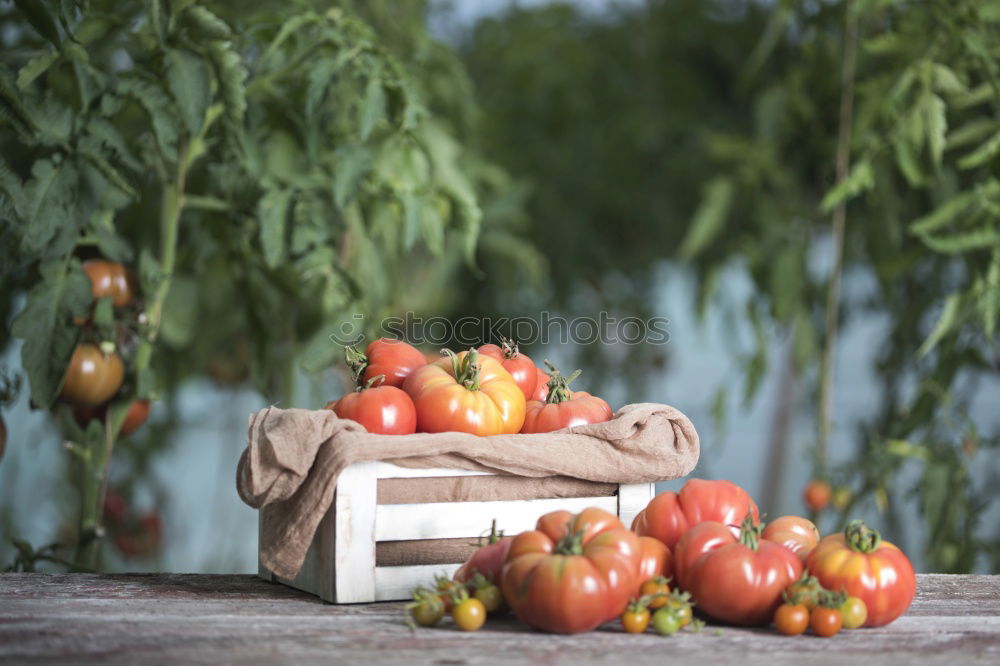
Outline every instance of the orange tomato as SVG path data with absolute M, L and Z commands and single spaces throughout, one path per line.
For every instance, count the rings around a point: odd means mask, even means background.
M 820 511 L 826 508 L 830 503 L 832 496 L 832 489 L 829 483 L 821 480 L 813 479 L 806 484 L 803 493 L 803 498 L 806 505 L 811 511 Z
M 640 561 L 637 578 L 637 582 L 641 585 L 652 579 L 663 579 L 665 583 L 673 574 L 673 560 L 670 550 L 661 542 L 653 537 L 641 536 L 639 540 L 640 546 Z M 639 596 L 647 594 L 640 589 Z M 651 608 L 658 608 L 661 604 L 655 606 L 651 604 Z M 669 588 L 665 591 L 669 592 Z
M 525 418 L 521 433 L 543 433 L 580 425 L 605 422 L 611 419 L 613 414 L 607 402 L 584 391 L 569 391 L 569 385 L 580 373 L 579 369 L 568 377 L 563 377 L 556 368 L 546 361 L 552 371 L 547 399 L 543 402 L 532 400 L 527 403 Z

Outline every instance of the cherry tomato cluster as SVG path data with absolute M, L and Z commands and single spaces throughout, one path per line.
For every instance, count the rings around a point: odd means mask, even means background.
M 503 610 L 504 600 L 500 589 L 490 578 L 477 571 L 467 583 L 440 576 L 436 578 L 434 588 L 418 587 L 412 591 L 413 600 L 405 607 L 408 614 L 407 621 L 410 626 L 432 627 L 438 624 L 447 612 L 450 615 L 456 627 L 463 631 L 475 631 L 481 628 L 485 622 L 488 613 L 495 613 Z
M 404 341 L 382 338 L 371 342 L 363 353 L 352 347 L 345 349 L 346 361 L 355 381 L 355 391 L 325 405 L 340 417 L 358 422 L 371 434 L 402 435 L 423 432 L 464 432 L 481 436 L 502 434 L 550 432 L 561 428 L 606 421 L 612 417 L 612 410 L 604 400 L 582 391 L 571 391 L 569 385 L 579 374 L 579 370 L 566 378 L 546 360 L 550 373 L 545 373 L 511 341 L 505 341 L 502 347 L 490 343 L 459 353 L 444 349 L 440 357 L 430 360 L 420 351 Z

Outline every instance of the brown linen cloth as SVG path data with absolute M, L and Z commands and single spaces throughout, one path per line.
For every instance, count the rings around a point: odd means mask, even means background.
M 267 408 L 250 416 L 247 449 L 243 452 L 237 468 L 237 489 L 245 504 L 263 509 L 260 540 L 260 559 L 264 566 L 281 577 L 292 578 L 297 574 L 318 525 L 332 503 L 339 473 L 350 464 L 367 461 L 384 461 L 411 468 L 451 468 L 536 478 L 562 476 L 602 483 L 642 483 L 678 478 L 691 472 L 699 457 L 699 438 L 691 421 L 677 409 L 661 404 L 642 403 L 623 406 L 611 421 L 564 429 L 553 433 L 504 435 L 482 437 L 456 432 L 394 436 L 369 434 L 355 421 L 338 418 L 332 410 L 316 410 Z

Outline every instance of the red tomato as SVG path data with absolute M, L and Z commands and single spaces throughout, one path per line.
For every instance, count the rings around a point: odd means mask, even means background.
M 796 516 L 783 516 L 766 525 L 761 538 L 781 544 L 796 554 L 803 563 L 809 554 L 817 545 L 820 537 L 818 529 L 811 521 L 805 518 Z
M 503 340 L 503 348 L 493 344 L 482 345 L 478 350 L 480 355 L 492 357 L 501 362 L 504 369 L 508 371 L 525 396 L 526 401 L 531 400 L 534 395 L 538 378 L 535 365 L 528 356 L 519 352 L 517 344 L 511 340 Z
M 517 617 L 532 627 L 556 633 L 575 633 L 589 630 L 622 614 L 636 588 L 635 576 L 639 563 L 639 545 L 637 537 L 623 526 L 616 516 L 597 508 L 589 508 L 574 516 L 566 511 L 556 511 L 541 517 L 534 530 L 519 534 L 512 542 L 503 571 L 502 584 L 504 597 Z
M 363 425 L 369 433 L 391 435 L 405 435 L 414 433 L 416 428 L 416 413 L 414 405 L 409 395 L 399 388 L 384 385 L 361 388 L 340 398 L 336 401 L 327 405 L 326 409 L 331 409 L 341 418 L 353 420 Z
M 550 381 L 550 377 L 547 373 L 536 367 L 536 377 L 537 375 L 536 387 L 530 399 L 542 402 L 546 401 L 548 394 L 548 382 Z
M 100 259 L 94 259 L 83 262 L 82 267 L 91 282 L 94 301 L 106 297 L 111 297 L 112 305 L 117 308 L 128 306 L 133 301 L 134 295 L 133 281 L 129 271 L 124 265 L 118 263 Z
M 820 637 L 831 637 L 840 631 L 842 627 L 842 617 L 838 608 L 831 608 L 822 606 L 818 606 L 811 611 L 809 624 L 813 632 Z
M 847 595 L 860 598 L 867 608 L 868 616 L 864 626 L 883 626 L 893 621 L 905 612 L 915 596 L 916 582 L 914 569 L 905 554 L 893 544 L 882 540 L 878 532 L 869 528 L 861 521 L 852 521 L 843 532 L 824 537 L 810 555 L 806 563 L 809 570 L 829 590 L 845 590 Z
M 508 372 L 493 358 L 480 356 L 474 349 L 457 355 L 449 351 L 446 357 L 417 369 L 406 379 L 403 388 L 412 398 L 417 413 L 417 429 L 422 432 L 464 432 L 481 436 L 518 433 L 524 421 L 525 403 L 523 394 Z
M 637 596 L 642 596 L 641 586 L 647 581 L 656 577 L 671 578 L 673 574 L 673 559 L 670 551 L 660 540 L 642 535 L 639 539 L 640 549 L 640 560 L 637 575 Z
M 93 407 L 103 404 L 113 396 L 121 386 L 124 376 L 124 366 L 117 353 L 104 354 L 99 347 L 93 344 L 86 343 L 79 345 L 75 348 L 65 375 L 59 399 L 72 404 Z
M 511 537 L 503 537 L 501 533 L 496 533 L 496 522 L 494 519 L 487 544 L 475 551 L 470 557 L 454 574 L 454 580 L 465 583 L 469 582 L 478 572 L 491 582 L 499 584 L 501 580 L 503 566 L 512 541 Z
M 568 385 L 581 373 L 579 369 L 568 377 L 563 377 L 556 368 L 546 361 L 552 371 L 549 383 L 549 393 L 545 402 L 533 401 L 527 402 L 525 419 L 521 433 L 547 433 L 564 428 L 593 423 L 598 423 L 610 420 L 613 412 L 607 402 L 584 391 L 571 392 Z
M 427 360 L 422 352 L 405 342 L 388 338 L 381 338 L 370 342 L 363 355 L 353 347 L 345 348 L 347 362 L 353 373 L 357 385 L 365 385 L 379 375 L 384 375 L 383 385 L 400 388 L 405 380 L 414 370 L 427 364 Z
M 128 436 L 144 424 L 148 417 L 150 409 L 150 401 L 146 399 L 137 399 L 130 404 L 119 432 L 119 437 Z M 90 421 L 96 419 L 104 421 L 107 410 L 106 404 L 99 407 L 74 407 L 73 412 L 74 419 L 81 428 L 85 428 Z
M 632 528 L 637 534 L 655 537 L 672 549 L 690 527 L 704 521 L 716 521 L 731 527 L 735 536 L 739 534 L 739 525 L 750 510 L 756 522 L 758 518 L 758 509 L 746 491 L 728 480 L 711 481 L 700 479 L 690 479 L 681 489 L 679 493 L 664 492 L 657 495 L 633 522 Z
M 832 490 L 830 484 L 825 481 L 813 479 L 807 483 L 804 489 L 803 498 L 806 505 L 811 511 L 820 511 L 826 508 L 830 503 L 832 496 Z
M 782 600 L 783 590 L 800 577 L 803 567 L 796 555 L 778 543 L 760 539 L 761 527 L 754 524 L 753 518 L 747 515 L 742 524 L 739 538 L 735 537 L 728 526 L 714 521 L 701 522 L 690 529 L 678 542 L 675 553 L 678 579 L 695 600 L 699 609 L 716 619 L 738 625 L 763 625 L 770 622 Z

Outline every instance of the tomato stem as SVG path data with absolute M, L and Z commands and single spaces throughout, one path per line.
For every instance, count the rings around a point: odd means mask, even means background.
M 544 361 L 550 372 L 550 379 L 548 383 L 549 390 L 546 402 L 549 404 L 557 404 L 571 400 L 573 396 L 572 392 L 569 388 L 569 384 L 579 376 L 582 372 L 579 368 L 568 377 L 564 377 L 556 367 L 548 360 Z
M 360 388 L 362 382 L 361 378 L 369 363 L 367 356 L 354 347 L 355 346 L 345 346 L 345 361 L 351 371 L 352 377 L 356 387 Z
M 570 524 L 567 524 L 567 534 L 556 543 L 554 550 L 555 553 L 565 555 L 582 555 L 583 551 L 583 544 L 582 544 L 584 532 L 586 527 L 576 532 L 571 532 Z
M 761 535 L 763 530 L 763 524 L 756 524 L 754 520 L 752 511 L 748 509 L 748 512 L 741 523 L 740 530 L 740 543 L 754 551 L 758 550 Z
M 481 368 L 478 362 L 479 358 L 479 353 L 473 348 L 471 348 L 461 360 L 453 351 L 447 349 L 443 351 L 450 357 L 452 365 L 452 371 L 456 381 L 470 391 L 475 391 L 480 389 L 480 376 Z
M 878 549 L 881 543 L 881 536 L 878 531 L 868 527 L 862 520 L 853 520 L 846 527 L 844 533 L 845 540 L 851 549 L 857 552 L 864 553 L 869 553 Z
M 503 355 L 505 359 L 510 360 L 517 358 L 519 355 L 519 350 L 517 342 L 510 338 L 501 337 L 501 340 Z

